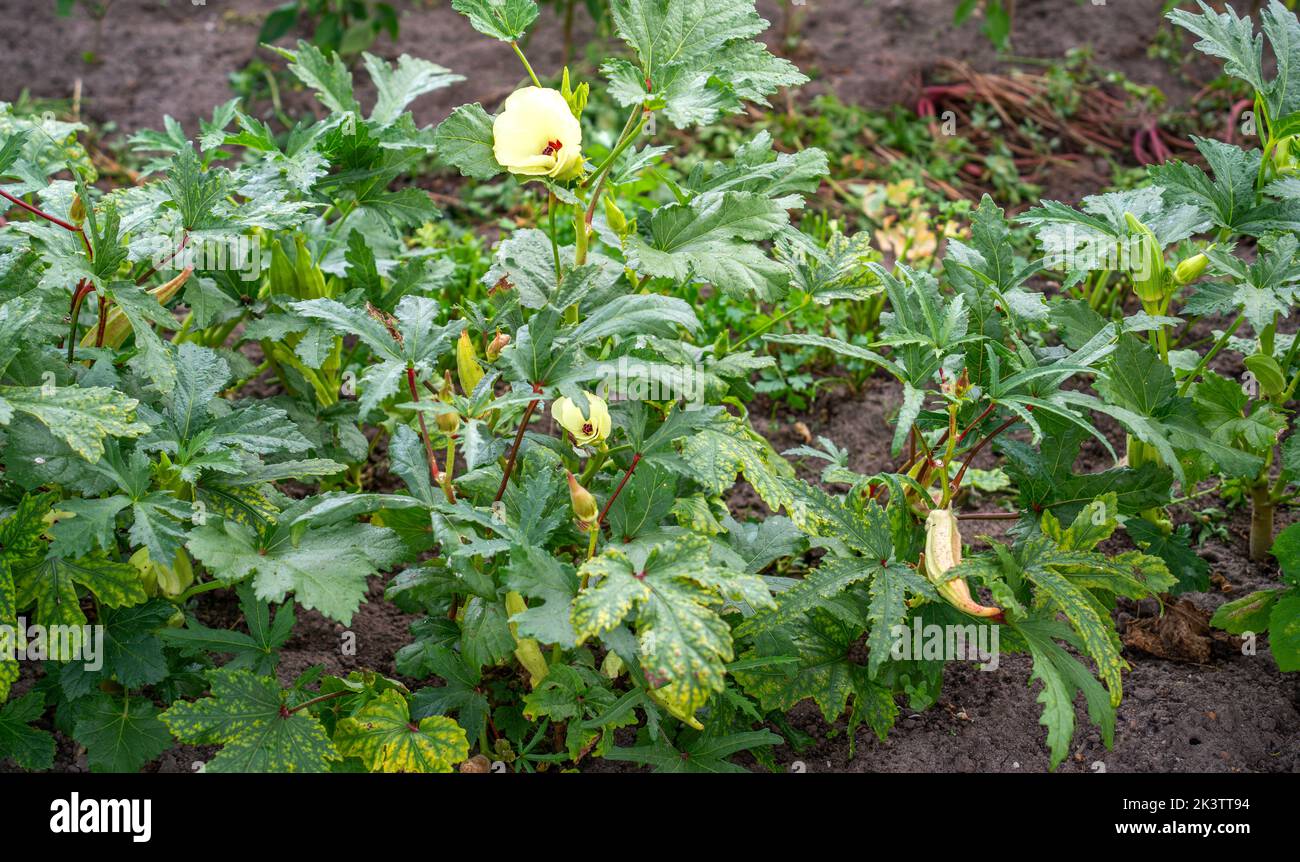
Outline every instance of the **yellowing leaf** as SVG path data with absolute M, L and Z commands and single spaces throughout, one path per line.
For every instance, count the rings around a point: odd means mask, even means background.
M 444 716 L 429 716 L 416 723 L 411 720 L 407 702 L 397 691 L 389 689 L 353 716 L 340 721 L 335 732 L 334 740 L 341 754 L 360 757 L 371 772 L 400 773 L 416 773 L 451 772 L 456 764 L 468 758 L 469 745 L 464 730 L 451 718 Z

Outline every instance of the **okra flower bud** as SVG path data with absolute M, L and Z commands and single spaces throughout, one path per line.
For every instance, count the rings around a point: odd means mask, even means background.
M 609 195 L 604 198 L 604 206 L 606 219 L 611 229 L 620 237 L 625 237 L 628 232 L 628 222 L 624 214 Z
M 1158 303 L 1164 299 L 1166 270 L 1161 245 L 1153 232 L 1130 213 L 1125 213 L 1125 219 L 1136 243 L 1130 256 L 1130 274 L 1136 294 L 1143 303 Z
M 932 509 L 927 517 L 924 571 L 925 576 L 934 584 L 939 595 L 956 608 L 972 616 L 1002 619 L 1003 613 L 1000 608 L 983 606 L 974 601 L 967 582 L 960 577 L 945 579 L 948 572 L 962 562 L 962 540 L 957 520 L 951 509 Z
M 1195 281 L 1206 269 L 1209 261 L 1207 256 L 1203 253 L 1199 253 L 1180 262 L 1174 272 L 1174 281 L 1181 286 Z
M 494 361 L 500 357 L 502 350 L 511 342 L 511 337 L 507 334 L 503 334 L 498 330 L 493 338 L 487 345 L 485 351 L 486 356 L 489 361 Z
M 439 412 L 436 417 L 437 426 L 444 434 L 453 435 L 458 431 L 460 424 L 460 415 L 455 411 Z M 452 403 L 454 392 L 454 386 L 451 379 L 450 371 L 446 371 L 443 382 L 438 391 L 438 399 L 441 403 L 448 404 Z
M 606 402 L 594 394 L 586 393 L 590 415 L 584 415 L 580 408 L 568 397 L 561 397 L 553 403 L 551 412 L 553 417 L 561 426 L 572 434 L 578 446 L 583 446 L 604 441 L 610 432 L 611 422 Z
M 475 347 L 467 331 L 462 329 L 457 345 L 456 354 L 457 372 L 462 392 L 467 395 L 471 395 L 484 375 L 482 368 L 478 364 Z
M 576 518 L 584 528 L 591 529 L 596 525 L 599 517 L 599 508 L 595 497 L 580 484 L 571 472 L 566 471 L 572 509 Z
M 583 170 L 581 126 L 562 93 L 554 88 L 524 87 L 511 94 L 505 102 L 503 112 L 496 117 L 493 126 L 493 152 L 497 162 L 512 173 L 525 176 L 544 176 L 563 181 L 577 177 Z

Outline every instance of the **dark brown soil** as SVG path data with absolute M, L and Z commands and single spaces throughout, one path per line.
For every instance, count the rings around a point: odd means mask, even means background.
M 95 65 L 81 59 L 96 43 L 96 25 L 80 8 L 69 18 L 56 18 L 53 3 L 0 0 L 8 49 L 0 54 L 0 100 L 14 100 L 24 88 L 40 98 L 70 99 L 79 80 L 84 115 L 101 123 L 111 121 L 124 131 L 161 127 L 164 114 L 174 116 L 193 134 L 199 117 L 230 97 L 227 78 L 257 56 L 271 56 L 255 44 L 263 17 L 281 0 L 234 0 L 195 6 L 181 0 L 116 0 L 104 22 Z M 833 89 L 843 100 L 872 107 L 915 103 L 923 76 L 943 57 L 966 61 L 976 68 L 990 70 L 1004 66 L 974 21 L 954 27 L 951 0 L 811 0 L 794 9 L 797 39 L 788 51 L 813 80 L 801 96 Z M 1138 83 L 1160 86 L 1176 105 L 1196 88 L 1146 53 L 1160 24 L 1161 0 L 1132 0 L 1100 6 L 1071 0 L 1022 0 L 1018 5 L 1012 48 L 1018 56 L 1058 60 L 1073 48 L 1089 47 L 1104 67 L 1120 71 Z M 371 51 L 392 58 L 403 52 L 433 60 L 469 78 L 465 82 L 423 97 L 414 108 L 420 122 L 437 122 L 459 103 L 481 101 L 492 109 L 524 76 L 509 47 L 481 36 L 447 2 L 400 0 L 401 34 L 396 44 L 383 36 Z M 548 5 L 527 45 L 530 59 L 542 75 L 563 63 L 561 26 Z M 759 8 L 774 25 L 766 38 L 779 50 L 786 6 L 771 0 L 760 0 Z M 575 42 L 581 47 L 593 26 L 579 11 Z M 1249 3 L 1232 3 L 1244 12 Z

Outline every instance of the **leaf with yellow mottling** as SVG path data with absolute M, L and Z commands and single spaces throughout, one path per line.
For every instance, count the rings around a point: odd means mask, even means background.
M 794 478 L 793 468 L 760 436 L 751 429 L 746 422 L 734 416 L 723 414 L 709 427 L 699 429 L 689 437 L 682 449 L 682 457 L 692 469 L 694 477 L 712 494 L 721 494 L 729 490 L 740 472 L 768 506 L 775 510 L 788 506 L 792 500 L 787 480 Z
M 335 744 L 343 755 L 360 757 L 370 771 L 390 773 L 418 773 L 451 772 L 454 766 L 468 758 L 469 745 L 464 730 L 451 718 L 444 716 L 429 716 L 416 723 L 411 720 L 408 704 L 398 692 L 390 688 L 351 717 L 340 720 L 334 735 Z
M 221 745 L 221 749 L 206 766 L 207 772 L 324 772 L 339 755 L 318 719 L 307 711 L 291 712 L 286 707 L 281 687 L 273 678 L 255 676 L 250 671 L 217 669 L 209 672 L 212 696 L 192 702 L 179 701 L 158 717 L 181 742 L 197 745 Z
M 95 596 L 100 605 L 114 608 L 127 607 L 143 603 L 148 599 L 139 571 L 132 565 L 108 560 L 101 553 L 73 560 L 52 556 L 15 566 L 13 572 L 18 608 L 25 608 L 36 604 L 35 623 L 46 626 L 61 625 L 73 627 L 69 630 L 69 644 L 75 651 L 80 645 L 87 619 L 81 608 L 77 587 L 82 586 Z
M 688 716 L 707 702 L 712 693 L 723 690 L 726 663 L 734 657 L 730 629 L 716 611 L 725 599 L 748 602 L 757 607 L 771 607 L 775 605 L 762 580 L 756 576 L 721 568 L 711 562 L 707 538 L 688 534 L 639 552 L 642 561 L 614 548 L 588 562 L 581 571 L 590 584 L 574 601 L 571 619 L 579 641 L 607 631 L 624 622 L 632 623 L 638 637 L 638 649 L 647 681 L 660 700 L 676 714 Z
M 0 424 L 7 424 L 13 412 L 27 413 L 46 425 L 53 434 L 61 438 L 81 457 L 94 464 L 103 455 L 105 437 L 135 437 L 149 430 L 147 425 L 134 421 L 137 401 L 107 387 L 26 387 L 0 386 Z
M 7 699 L 12 684 L 19 676 L 18 664 L 14 656 L 17 645 L 14 641 L 17 628 L 17 588 L 13 576 L 15 567 L 38 563 L 46 548 L 41 538 L 46 526 L 45 517 L 58 494 L 27 494 L 19 502 L 13 514 L 0 520 L 0 703 Z

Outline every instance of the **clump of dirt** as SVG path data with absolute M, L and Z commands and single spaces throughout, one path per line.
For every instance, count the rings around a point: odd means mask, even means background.
M 1133 619 L 1124 624 L 1121 633 L 1121 640 L 1126 647 L 1163 659 L 1200 664 L 1206 664 L 1210 659 L 1215 639 L 1209 624 L 1210 614 L 1187 599 L 1180 599 L 1166 606 L 1162 614 Z

